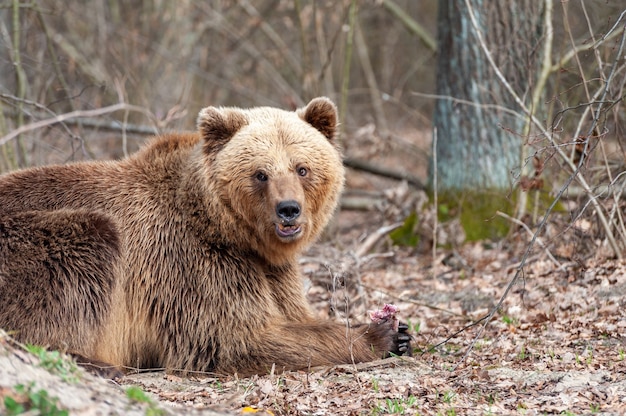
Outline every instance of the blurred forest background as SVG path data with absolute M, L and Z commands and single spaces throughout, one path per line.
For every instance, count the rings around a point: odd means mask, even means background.
M 208 105 L 234 105 L 243 107 L 263 105 L 294 108 L 321 94 L 341 103 L 345 92 L 344 130 L 374 142 L 365 157 L 400 145 L 413 152 L 406 139 L 417 131 L 429 135 L 434 99 L 420 94 L 435 94 L 436 66 L 437 0 L 359 0 L 351 22 L 351 0 L 283 0 L 165 1 L 153 0 L 117 1 L 73 1 L 43 0 L 26 2 L 0 1 L 0 134 L 4 135 L 21 125 L 77 110 L 92 110 L 122 102 L 145 108 L 145 113 L 131 110 L 115 112 L 88 120 L 74 119 L 23 135 L 3 146 L 0 168 L 4 171 L 15 167 L 96 157 L 119 156 L 144 140 L 142 129 L 132 127 L 138 125 L 154 129 L 192 129 L 199 109 Z M 600 36 L 614 24 L 620 12 L 618 3 L 601 0 L 555 2 L 555 59 L 569 52 L 572 40 L 580 44 L 591 39 L 590 32 Z M 572 60 L 548 85 L 553 93 L 579 89 L 580 75 Z M 120 127 L 127 122 L 128 149 L 104 139 L 105 124 Z M 417 174 L 424 172 L 418 167 L 427 163 L 427 156 L 419 151 L 413 159 Z M 427 33 L 418 37 L 415 23 Z M 345 142 L 349 154 L 352 149 L 350 138 Z M 591 52 L 584 58 L 593 61 Z
M 44 0 L 31 2 L 0 2 L 0 92 L 2 115 L 0 133 L 4 135 L 23 124 L 78 110 L 92 110 L 123 102 L 144 108 L 145 112 L 126 110 L 95 117 L 74 119 L 20 136 L 3 147 L 0 168 L 4 171 L 24 166 L 89 158 L 118 157 L 135 149 L 145 138 L 145 127 L 151 133 L 158 129 L 193 129 L 198 111 L 207 105 L 233 105 L 243 107 L 266 105 L 290 109 L 303 105 L 314 96 L 327 95 L 340 104 L 342 89 L 346 85 L 345 131 L 353 132 L 365 128 L 370 140 L 378 127 L 371 97 L 377 95 L 386 121 L 400 138 L 404 128 L 428 130 L 433 100 L 416 97 L 413 92 L 435 92 L 434 51 L 417 38 L 406 25 L 381 2 L 359 1 L 355 25 L 350 27 L 350 0 L 335 1 L 249 0 L 225 1 L 67 1 Z M 409 1 L 396 2 L 401 12 L 418 21 L 435 37 L 437 1 Z M 348 35 L 353 28 L 356 32 L 353 46 L 348 45 Z M 122 144 L 120 131 L 124 124 L 127 140 Z M 113 127 L 121 129 L 110 135 L 104 134 Z M 426 163 L 423 154 L 416 164 Z
M 442 54 L 437 45 L 438 6 L 444 2 L 458 8 L 464 1 L 438 0 L 279 0 L 167 1 L 153 0 L 113 1 L 7 0 L 0 2 L 0 172 L 36 165 L 91 159 L 118 158 L 134 151 L 152 134 L 165 130 L 194 129 L 197 112 L 207 105 L 259 106 L 264 104 L 293 110 L 317 95 L 327 95 L 340 105 L 344 149 L 349 162 L 356 166 L 363 162 L 409 180 L 419 188 L 427 182 L 431 151 L 432 122 L 437 92 L 437 57 Z M 625 82 L 623 57 L 615 57 L 624 27 L 614 27 L 623 15 L 620 3 L 603 0 L 553 1 L 550 31 L 553 39 L 538 43 L 538 49 L 550 42 L 551 63 L 539 107 L 532 109 L 549 134 L 559 133 L 560 140 L 516 132 L 525 147 L 527 177 L 511 171 L 511 183 L 528 189 L 537 184 L 551 193 L 564 182 L 552 182 L 568 163 L 554 156 L 560 145 L 576 163 L 575 147 L 590 141 L 574 136 L 593 116 L 589 102 L 597 99 L 608 72 L 615 68 L 611 86 L 611 102 L 604 109 L 598 135 L 607 146 L 597 166 L 587 166 L 594 176 L 587 181 L 593 186 L 610 183 L 624 168 L 624 106 L 620 104 Z M 389 183 L 370 178 L 349 179 L 349 188 L 389 188 Z M 541 62 L 518 62 L 513 68 L 537 72 Z M 542 150 L 553 149 L 541 160 L 531 157 Z M 608 32 L 612 37 L 597 43 Z M 552 172 L 546 165 L 555 160 Z M 531 84 L 525 94 L 533 93 Z

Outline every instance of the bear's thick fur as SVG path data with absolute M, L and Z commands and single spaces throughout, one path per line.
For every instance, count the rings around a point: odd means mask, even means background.
M 315 320 L 306 303 L 296 256 L 319 235 L 335 210 L 344 180 L 341 154 L 335 146 L 336 108 L 330 100 L 319 97 L 294 113 L 271 108 L 240 109 L 207 107 L 199 113 L 197 133 L 166 134 L 156 138 L 138 153 L 121 161 L 79 163 L 29 169 L 0 176 L 0 326 L 20 340 L 63 350 L 92 360 L 130 368 L 165 368 L 172 371 L 196 371 L 245 375 L 268 372 L 273 365 L 280 370 L 373 360 L 392 352 L 400 355 L 409 348 L 409 337 L 403 330 L 395 331 L 391 322 L 347 327 L 340 323 Z

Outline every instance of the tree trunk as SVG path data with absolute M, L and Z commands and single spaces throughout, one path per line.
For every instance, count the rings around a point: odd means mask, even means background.
M 518 107 L 495 74 L 480 44 L 469 15 L 470 11 L 465 0 L 439 0 L 438 35 L 437 93 L 440 97 L 436 103 L 433 120 L 437 133 L 437 142 L 433 151 L 437 159 L 437 187 L 441 191 L 509 189 L 520 169 L 524 120 L 523 116 L 514 116 L 510 111 L 519 111 Z M 529 97 L 540 60 L 542 25 L 543 4 L 542 0 L 470 0 L 478 26 L 487 47 L 500 71 L 521 97 Z M 434 165 L 431 161 L 429 182 L 434 183 Z

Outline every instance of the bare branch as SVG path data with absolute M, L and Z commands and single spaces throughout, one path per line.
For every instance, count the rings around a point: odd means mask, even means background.
M 420 24 L 391 0 L 383 0 L 383 6 L 391 13 L 400 20 L 405 27 L 412 33 L 416 35 L 424 44 L 429 49 L 435 53 L 437 52 L 437 42 Z
M 0 146 L 8 142 L 21 134 L 41 128 L 56 124 L 72 118 L 85 117 L 96 117 L 122 110 L 138 112 L 143 114 L 153 120 L 157 118 L 149 112 L 149 111 L 142 107 L 137 106 L 124 103 L 119 103 L 114 105 L 92 110 L 79 110 L 59 115 L 54 117 L 24 125 L 12 131 L 8 134 L 0 138 Z

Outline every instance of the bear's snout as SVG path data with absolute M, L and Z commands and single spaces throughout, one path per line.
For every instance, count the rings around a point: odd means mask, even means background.
M 286 223 L 290 223 L 299 217 L 301 212 L 301 208 L 299 203 L 294 200 L 286 200 L 278 203 L 276 207 L 276 214 L 280 220 Z

